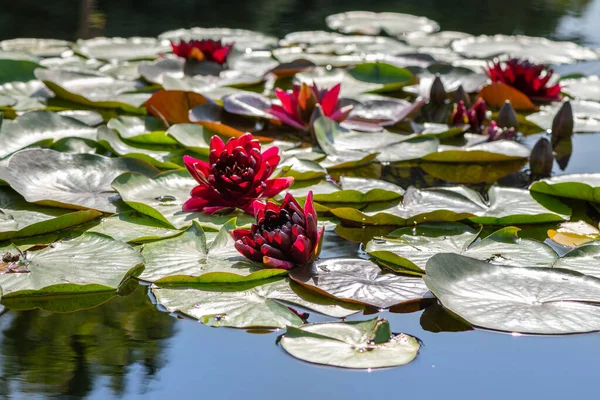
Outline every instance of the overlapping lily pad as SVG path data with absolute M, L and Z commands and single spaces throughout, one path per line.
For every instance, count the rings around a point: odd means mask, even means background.
M 217 326 L 241 328 L 284 328 L 288 326 L 302 326 L 303 321 L 294 310 L 290 309 L 286 304 L 301 306 L 332 317 L 342 318 L 360 311 L 361 308 L 351 304 L 347 304 L 315 294 L 300 287 L 286 279 L 278 279 L 274 281 L 241 285 L 230 285 L 225 289 L 200 286 L 185 289 L 159 288 L 152 289 L 152 293 L 156 296 L 158 303 L 171 312 L 180 312 L 211 326 Z
M 376 205 L 365 208 L 361 211 L 348 208 L 339 208 L 330 210 L 334 215 L 344 221 L 355 224 L 366 225 L 409 225 L 415 223 L 442 221 L 458 221 L 467 219 L 475 223 L 495 225 L 523 224 L 553 222 L 567 220 L 570 214 L 570 209 L 558 200 L 548 196 L 539 194 L 531 195 L 528 190 L 513 188 L 492 186 L 487 193 L 487 200 L 479 193 L 461 186 L 439 188 L 417 189 L 413 187 L 408 188 L 404 196 L 402 203 L 381 209 Z
M 166 131 L 169 127 L 164 125 L 166 124 L 159 119 L 152 117 L 118 116 L 120 117 L 109 120 L 106 126 L 111 129 L 116 130 L 121 138 L 132 142 L 144 144 L 159 144 L 170 145 L 177 144 L 177 141 L 167 135 Z
M 560 197 L 570 198 L 598 203 L 600 200 L 600 174 L 574 174 L 558 176 L 535 182 L 530 186 L 530 191 Z
M 518 234 L 519 228 L 507 227 L 499 230 L 477 242 L 478 231 L 468 226 L 457 223 L 439 223 L 437 224 L 423 224 L 412 228 L 408 227 L 399 229 L 390 233 L 389 237 L 373 239 L 367 244 L 366 251 L 372 256 L 376 257 L 386 267 L 400 271 L 406 270 L 418 272 L 423 272 L 429 259 L 437 253 L 455 253 L 495 264 L 508 265 L 523 267 L 550 267 L 558 257 L 552 248 L 545 244 L 531 239 L 519 239 Z
M 356 368 L 360 369 L 390 367 L 402 365 L 409 363 L 416 357 L 420 347 L 419 341 L 414 337 L 404 334 L 393 335 L 386 319 L 376 318 L 368 321 L 358 321 L 331 323 L 320 323 L 303 326 L 299 328 L 289 327 L 280 342 L 283 348 L 293 356 L 302 360 L 318 364 L 348 368 Z
M 226 222 L 216 235 L 205 232 L 197 222 L 193 222 L 192 226 L 176 237 L 146 244 L 141 252 L 147 265 L 139 279 L 159 283 L 181 284 L 200 283 L 233 283 L 251 281 L 287 274 L 286 270 L 267 269 L 244 258 L 234 247 L 234 241 L 230 235 L 229 231 L 235 228 L 236 219 Z M 209 245 L 208 236 L 214 237 Z
M 368 260 L 356 258 L 336 258 L 316 261 L 311 269 L 291 270 L 290 276 L 293 280 L 319 293 L 324 293 L 331 297 L 348 302 L 370 305 L 379 308 L 388 308 L 398 304 L 421 301 L 426 297 L 428 290 L 421 278 L 402 276 L 384 272 L 376 265 Z
M 139 253 L 129 245 L 95 233 L 85 233 L 76 238 L 55 243 L 51 246 L 41 250 L 28 252 L 26 256 L 21 255 L 16 263 L 20 264 L 22 272 L 11 272 L 0 275 L 0 285 L 3 291 L 3 298 L 14 297 L 73 295 L 84 293 L 113 291 L 117 290 L 129 277 L 138 275 L 143 269 L 143 259 Z M 12 245 L 3 249 L 3 253 L 10 252 L 13 256 L 20 254 L 17 248 Z M 4 267 L 7 268 L 6 262 L 2 262 Z
M 269 36 L 261 33 L 248 30 L 223 28 L 207 28 L 196 27 L 188 29 L 180 29 L 165 32 L 159 35 L 159 39 L 167 39 L 172 41 L 181 40 L 187 40 L 194 39 L 199 40 L 206 39 L 221 40 L 226 43 L 235 43 L 235 48 L 243 51 L 247 49 L 255 49 L 268 48 L 275 45 L 277 41 L 276 37 Z
M 562 269 L 540 268 L 523 268 L 490 264 L 486 262 L 454 254 L 437 254 L 429 260 L 427 266 L 427 274 L 424 279 L 430 289 L 444 306 L 472 324 L 484 328 L 503 331 L 539 334 L 561 334 L 600 331 L 600 279 Z
M 158 54 L 168 52 L 172 49 L 166 40 L 158 40 L 154 38 L 144 37 L 118 38 L 120 37 L 107 38 L 103 36 L 91 39 L 83 40 L 78 40 L 74 48 L 76 52 L 90 58 L 111 61 L 126 61 L 133 60 L 154 59 Z
M 98 155 L 61 153 L 50 149 L 33 149 L 19 152 L 12 156 L 6 169 L 0 172 L 0 177 L 8 183 L 29 202 L 66 208 L 81 209 L 90 209 L 110 213 L 115 212 L 117 208 L 114 201 L 118 200 L 117 192 L 113 191 L 110 185 L 115 178 L 123 173 L 131 171 L 150 176 L 157 174 L 157 170 L 149 164 L 139 160 L 123 158 L 110 158 Z
M 142 214 L 136 211 L 125 211 L 103 219 L 95 226 L 87 230 L 87 232 L 96 232 L 113 238 L 119 241 L 136 243 L 140 243 L 169 238 L 181 234 L 181 230 L 176 230 L 155 219 Z
M 330 15 L 326 19 L 327 26 L 334 30 L 338 30 L 343 33 L 354 33 L 372 35 L 377 35 L 383 32 L 393 36 L 399 36 L 411 32 L 422 32 L 431 33 L 439 30 L 439 26 L 436 22 L 429 19 L 408 14 L 386 12 L 382 13 L 378 13 L 363 11 L 351 11 L 343 13 Z

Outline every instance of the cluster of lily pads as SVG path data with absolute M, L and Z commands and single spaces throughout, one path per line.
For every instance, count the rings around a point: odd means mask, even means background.
M 307 309 L 335 320 L 414 304 L 417 309 L 433 304 L 462 327 L 534 334 L 565 334 L 600 330 L 600 285 L 598 212 L 600 201 L 600 174 L 551 176 L 555 159 L 563 170 L 571 154 L 573 132 L 600 132 L 600 79 L 596 74 L 600 52 L 576 44 L 522 36 L 479 36 L 439 30 L 439 24 L 426 18 L 394 13 L 347 12 L 326 18 L 331 31 L 293 32 L 280 39 L 245 30 L 193 28 L 166 32 L 155 38 L 97 38 L 72 42 L 44 39 L 14 39 L 0 42 L 0 108 L 5 116 L 0 129 L 0 281 L 3 305 L 17 309 L 40 308 L 66 312 L 93 307 L 117 295 L 126 295 L 134 279 L 147 283 L 159 306 L 213 327 L 286 329 L 279 344 L 294 357 L 316 363 L 353 368 L 393 367 L 413 361 L 420 349 L 420 341 L 407 334 L 393 334 L 385 318 L 309 323 L 310 315 L 290 307 Z M 363 243 L 362 251 L 351 258 L 317 258 L 333 230 L 344 239 Z M 519 237 L 521 226 L 550 226 L 546 242 Z M 533 149 L 524 144 L 525 136 L 544 133 Z M 494 183 L 510 176 L 513 186 Z

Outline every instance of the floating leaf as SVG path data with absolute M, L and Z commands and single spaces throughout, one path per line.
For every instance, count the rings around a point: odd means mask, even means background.
M 479 193 L 461 186 L 452 187 L 417 189 L 413 187 L 408 188 L 404 196 L 402 203 L 381 208 L 377 205 L 369 206 L 361 211 L 348 208 L 338 208 L 330 210 L 333 215 L 346 222 L 363 225 L 409 225 L 415 223 L 443 221 L 458 221 L 468 218 L 471 222 L 487 225 L 500 225 L 523 224 L 553 222 L 567 220 L 570 214 L 570 210 L 567 206 L 553 198 L 538 194 L 532 195 L 526 190 L 515 188 L 492 186 L 487 194 L 488 201 L 484 199 Z
M 590 332 L 600 330 L 600 279 L 561 269 L 541 268 L 525 268 L 497 265 L 454 254 L 437 254 L 427 262 L 427 274 L 424 279 L 430 289 L 444 306 L 470 323 L 483 328 L 503 331 L 539 334 L 560 334 Z
M 210 245 L 207 242 L 207 234 L 198 223 L 194 222 L 186 231 L 175 237 L 146 244 L 142 251 L 146 267 L 139 279 L 152 282 L 174 284 L 207 283 L 234 283 L 259 280 L 281 275 L 287 275 L 287 271 L 275 269 L 266 269 L 262 265 L 253 263 L 244 258 L 234 247 L 234 240 L 230 235 L 229 231 L 235 228 L 235 218 L 225 223 Z
M 377 92 L 396 91 L 413 82 L 414 79 L 412 74 L 408 69 L 400 68 L 390 64 L 379 62 L 367 63 L 360 64 L 349 70 L 348 69 L 348 74 L 355 79 L 362 82 L 374 83 L 383 86 L 375 91 Z
M 598 259 L 600 255 L 600 242 L 594 241 L 589 243 L 583 244 L 576 248 L 570 251 L 554 263 L 555 268 L 567 269 L 587 275 L 600 278 L 600 266 L 598 263 Z
M 107 122 L 107 127 L 117 131 L 120 137 L 126 140 L 137 143 L 146 144 L 158 144 L 171 145 L 178 143 L 165 132 L 169 127 L 165 125 L 163 121 L 159 119 L 150 117 L 120 116 Z
M 372 256 L 382 261 L 384 266 L 400 271 L 404 269 L 417 272 L 423 272 L 430 257 L 438 253 L 455 253 L 495 264 L 510 265 L 524 267 L 547 267 L 552 265 L 557 257 L 553 249 L 544 243 L 528 239 L 522 239 L 518 237 L 519 228 L 513 227 L 505 227 L 476 242 L 478 235 L 477 231 L 465 225 L 457 223 L 439 223 L 437 224 L 424 224 L 411 228 L 402 228 L 390 233 L 388 238 L 374 239 L 367 244 L 366 251 Z
M 420 346 L 419 341 L 414 337 L 404 334 L 393 335 L 386 319 L 376 318 L 368 321 L 357 321 L 309 324 L 299 328 L 289 327 L 280 342 L 282 347 L 293 356 L 302 360 L 313 363 L 355 369 L 392 367 L 408 364 L 417 356 Z
M 104 37 L 96 37 L 96 38 L 84 40 L 78 40 L 74 48 L 76 52 L 83 55 L 88 58 L 91 58 L 110 61 L 126 61 L 133 60 L 154 59 L 158 54 L 168 52 L 172 49 L 167 41 L 161 41 L 154 38 L 144 37 L 121 38 L 117 37 L 108 38 Z
M 67 137 L 75 137 L 92 140 L 96 138 L 96 129 L 74 119 L 60 116 L 54 113 L 47 111 L 33 111 L 24 114 L 13 121 L 4 121 L 1 126 L 0 133 L 0 158 L 6 157 L 19 150 L 33 145 L 44 146 L 52 145 L 57 140 Z
M 5 58 L 0 54 L 0 84 L 3 84 L 13 82 L 27 82 L 35 79 L 34 71 L 39 68 L 39 64 L 34 61 L 26 59 L 21 59 Z
M 129 206 L 143 214 L 147 215 L 177 229 L 182 229 L 191 226 L 193 220 L 197 220 L 203 227 L 208 227 L 212 229 L 218 229 L 233 217 L 238 217 L 238 224 L 242 226 L 254 222 L 254 217 L 237 211 L 229 214 L 208 214 L 197 212 L 182 212 L 182 205 L 189 199 L 191 189 L 198 184 L 184 169 L 160 174 L 153 179 L 147 177 L 141 174 L 123 174 L 113 181 L 113 188 L 119 193 L 121 197 Z
M 512 107 L 516 110 L 527 111 L 537 111 L 537 108 L 525 94 L 510 86 L 500 82 L 495 82 L 487 85 L 479 92 L 478 96 L 484 99 L 488 105 L 498 108 L 502 107 L 508 99 L 511 103 Z
M 11 82 L 0 85 L 0 96 L 11 100 L 13 100 L 5 105 L 16 111 L 24 111 L 43 108 L 45 107 L 48 99 L 55 95 L 40 81 L 36 80 L 32 80 L 27 82 Z
M 154 93 L 146 103 L 146 107 L 149 113 L 155 117 L 176 124 L 190 122 L 189 115 L 190 110 L 197 106 L 213 102 L 200 94 L 193 92 L 188 92 L 180 90 L 165 90 Z
M 529 189 L 533 192 L 542 193 L 553 196 L 569 198 L 594 202 L 600 202 L 600 174 L 573 174 L 569 175 L 564 175 L 538 181 L 533 183 Z
M 172 237 L 181 234 L 181 231 L 173 229 L 157 220 L 134 211 L 127 211 L 102 219 L 99 224 L 87 230 L 89 232 L 96 232 L 111 237 L 116 240 L 126 242 L 140 243 Z
M 159 171 L 150 165 L 139 160 L 123 158 L 111 158 L 89 154 L 75 154 L 61 153 L 48 149 L 32 149 L 19 152 L 11 157 L 7 169 L 2 172 L 2 178 L 6 181 L 29 202 L 34 202 L 38 204 L 78 209 L 90 209 L 110 213 L 116 212 L 116 207 L 112 201 L 117 200 L 116 192 L 111 189 L 111 182 L 118 176 L 129 171 L 133 171 L 151 176 L 155 175 Z
M 24 261 L 30 272 L 22 273 L 12 273 L 0 275 L 0 284 L 3 290 L 3 297 L 25 297 L 47 295 L 51 296 L 94 292 L 113 291 L 118 290 L 129 277 L 138 275 L 143 268 L 143 259 L 139 253 L 127 244 L 112 239 L 102 235 L 91 233 L 85 233 L 76 238 L 55 243 L 50 247 L 37 251 L 29 251 Z
M 573 131 L 583 133 L 595 133 L 600 131 L 600 103 L 594 101 L 578 100 L 571 100 L 571 104 L 574 117 L 574 124 Z M 530 114 L 525 117 L 529 122 L 534 123 L 544 130 L 551 130 L 554 117 L 558 112 L 563 103 L 552 103 L 554 104 L 542 106 L 540 111 L 536 113 Z
M 243 285 L 228 285 L 226 290 L 212 289 L 203 285 L 188 289 L 153 288 L 152 293 L 156 296 L 158 303 L 165 307 L 169 312 L 180 312 L 211 326 L 218 326 L 242 328 L 284 328 L 288 326 L 298 326 L 303 324 L 303 320 L 292 310 L 282 303 L 304 307 L 332 317 L 342 318 L 358 312 L 362 309 L 354 305 L 342 303 L 313 293 L 302 288 L 286 279 L 278 279 L 274 281 L 266 281 L 262 285 L 258 282 L 247 283 Z
M 319 260 L 313 264 L 312 268 L 301 270 L 290 270 L 290 277 L 295 281 L 305 286 L 309 289 L 343 301 L 369 305 L 379 308 L 387 308 L 399 304 L 424 300 L 423 299 L 428 291 L 422 279 L 417 277 L 409 277 L 383 273 L 378 266 L 367 260 L 356 258 L 337 258 L 331 259 Z
M 78 225 L 98 217 L 101 213 L 93 210 L 79 211 L 72 211 L 68 210 L 35 205 L 27 202 L 19 195 L 7 187 L 0 187 L 0 240 L 4 240 L 12 238 L 40 235 L 57 231 Z
M 466 146 L 457 146 L 443 145 L 438 147 L 436 151 L 423 156 L 422 160 L 427 161 L 449 163 L 478 163 L 503 162 L 527 159 L 530 154 L 530 149 L 524 145 L 510 140 L 502 140 L 490 142 L 481 142 L 481 136 L 483 135 L 468 134 L 464 134 L 468 141 L 473 137 L 477 137 L 472 146 L 469 142 Z
M 55 39 L 29 38 L 16 38 L 14 39 L 4 40 L 0 42 L 0 48 L 5 51 L 10 52 L 25 52 L 40 57 L 50 57 L 59 56 L 66 51 L 70 50 L 71 42 L 63 40 Z
M 596 227 L 589 224 L 583 221 L 578 221 L 576 222 L 567 222 L 560 224 L 558 230 L 548 230 L 548 237 L 555 242 L 561 245 L 569 247 L 576 247 L 588 242 L 594 241 L 600 239 L 600 230 Z
M 177 40 L 188 40 L 192 39 L 201 40 L 205 39 L 220 40 L 226 43 L 234 43 L 236 49 L 243 51 L 247 49 L 255 49 L 268 48 L 277 44 L 277 38 L 253 31 L 241 29 L 219 28 L 205 28 L 196 27 L 188 29 L 181 29 L 165 32 L 159 35 L 159 39 L 167 39 L 172 41 Z
M 333 30 L 338 30 L 343 33 L 354 33 L 372 35 L 376 35 L 384 32 L 392 36 L 400 36 L 410 32 L 422 32 L 431 33 L 439 30 L 439 26 L 436 22 L 424 17 L 414 16 L 415 15 L 387 12 L 379 13 L 364 11 L 350 11 L 348 12 L 330 15 L 326 19 L 327 26 Z

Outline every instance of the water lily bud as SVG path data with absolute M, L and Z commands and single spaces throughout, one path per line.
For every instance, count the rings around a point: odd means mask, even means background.
M 460 85 L 454 93 L 453 95 L 453 99 L 454 103 L 458 103 L 462 101 L 467 109 L 471 107 L 471 101 L 469 96 L 464 89 L 462 85 Z
M 545 138 L 540 138 L 532 150 L 530 157 L 530 170 L 532 178 L 542 178 L 550 176 L 552 169 L 554 158 L 551 143 Z
M 554 146 L 562 139 L 566 139 L 571 137 L 573 133 L 574 125 L 574 120 L 572 108 L 570 101 L 565 101 L 555 116 L 553 120 L 552 127 L 552 145 Z
M 439 76 L 436 75 L 435 79 L 433 81 L 430 91 L 430 102 L 436 105 L 442 105 L 446 103 L 447 97 L 447 93 L 441 80 Z
M 518 122 L 517 115 L 509 100 L 507 100 L 500 110 L 496 121 L 499 127 L 504 128 L 513 128 L 516 130 L 518 130 L 519 123 Z

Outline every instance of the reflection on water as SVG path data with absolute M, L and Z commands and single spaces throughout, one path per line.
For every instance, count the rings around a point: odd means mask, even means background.
M 117 297 L 98 307 L 73 313 L 53 313 L 39 310 L 21 311 L 9 311 L 0 317 L 1 340 L 0 345 L 1 362 L 0 398 L 8 398 L 16 393 L 36 393 L 59 395 L 71 398 L 86 398 L 94 388 L 96 380 L 102 376 L 108 378 L 104 382 L 113 396 L 120 396 L 126 389 L 128 372 L 136 365 L 141 367 L 141 387 L 128 389 L 142 392 L 167 361 L 164 356 L 166 340 L 176 334 L 175 319 L 167 314 L 157 310 L 146 295 L 146 287 L 138 286 L 134 293 L 125 297 Z
M 600 34 L 595 23 L 600 17 L 599 1 L 581 0 L 457 0 L 453 1 L 441 0 L 418 1 L 410 0 L 382 0 L 367 2 L 363 0 L 267 0 L 242 1 L 238 0 L 181 0 L 177 1 L 161 0 L 57 0 L 50 1 L 22 0 L 11 3 L 11 7 L 0 14 L 0 38 L 27 37 L 52 37 L 72 40 L 78 37 L 107 36 L 155 36 L 164 31 L 183 27 L 202 26 L 208 27 L 219 26 L 250 29 L 281 36 L 291 31 L 325 29 L 324 19 L 329 14 L 352 10 L 391 11 L 422 15 L 439 21 L 443 30 L 457 30 L 477 34 L 501 33 L 506 34 L 525 34 L 575 40 L 591 43 L 600 43 Z

